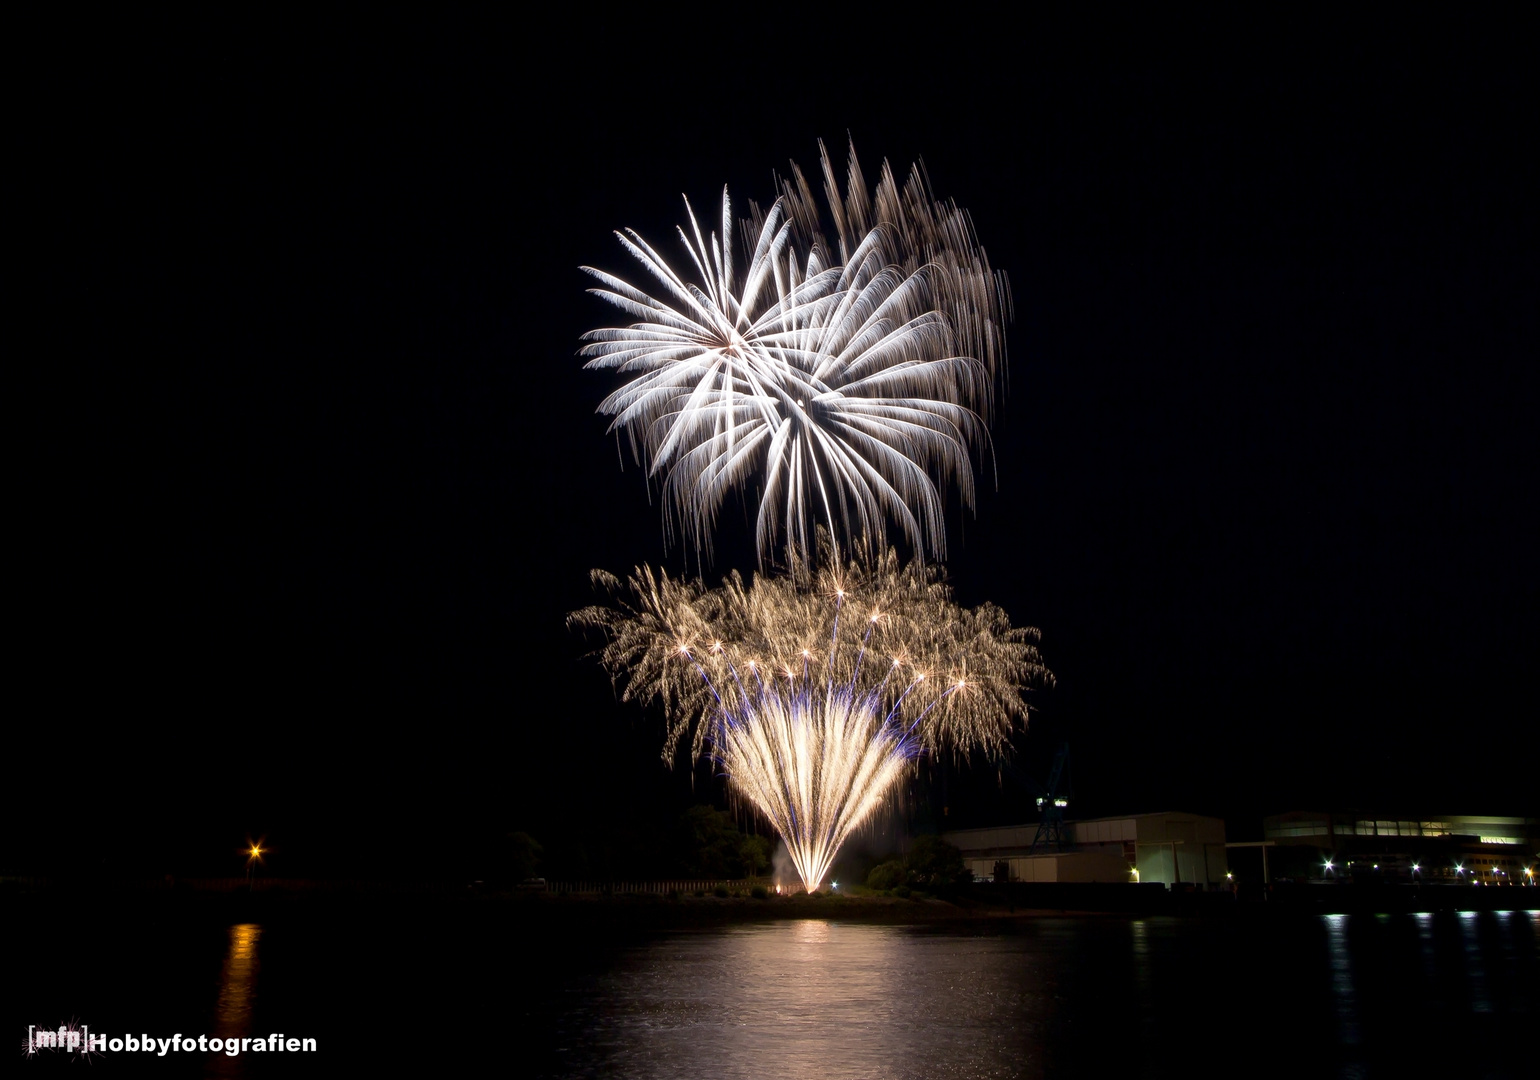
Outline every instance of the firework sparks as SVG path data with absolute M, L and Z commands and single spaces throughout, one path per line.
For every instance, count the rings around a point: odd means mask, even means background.
M 895 716 L 882 716 L 873 694 L 854 684 L 821 688 L 815 675 L 784 686 L 775 682 L 748 690 L 734 709 L 724 709 L 711 740 L 713 757 L 731 778 L 736 791 L 762 814 L 785 840 L 789 854 L 809 893 L 818 889 L 843 841 L 870 818 L 899 779 L 916 746 Z
M 690 231 L 679 230 L 696 277 L 690 281 L 634 231 L 616 235 L 654 281 L 652 293 L 602 270 L 583 268 L 601 283 L 592 291 L 637 320 L 626 327 L 595 330 L 584 337 L 587 367 L 622 372 L 628 379 L 599 406 L 667 490 L 665 528 L 708 554 L 717 514 L 730 491 L 749 486 L 760 493 L 755 532 L 762 565 L 779 549 L 787 563 L 810 561 L 819 524 L 837 539 L 874 536 L 882 547 L 888 521 L 896 521 L 916 555 L 945 555 L 942 486 L 955 484 L 965 505 L 973 506 L 973 453 L 987 445 L 986 421 L 996 383 L 1004 374 L 1003 322 L 1010 308 L 1006 280 L 992 271 L 964 210 L 934 199 L 918 166 L 901 189 L 885 162 L 877 186 L 869 192 L 852 148 L 844 194 L 820 143 L 829 234 L 804 174 L 797 167 L 768 213 L 753 205 L 741 225 L 747 260 L 740 268 L 733 244 L 734 217 L 724 189 L 720 231 L 706 235 L 686 202 Z
M 923 753 L 939 751 L 1000 753 L 1028 713 L 1022 689 L 1053 682 L 1038 653 L 1036 630 L 1011 626 L 1005 613 L 991 604 L 968 610 L 957 605 L 935 566 L 901 565 L 893 549 L 876 555 L 860 544 L 842 561 L 827 540 L 818 572 L 756 578 L 747 587 L 735 572 L 716 590 L 640 567 L 626 584 L 599 571 L 593 577 L 616 601 L 573 613 L 572 626 L 602 631 L 608 640 L 599 656 L 630 698 L 662 701 L 671 723 L 664 756 L 669 762 L 688 738 L 695 758 L 707 757 L 721 768 L 736 795 L 760 812 L 778 830 L 809 892 L 818 889 L 842 843 L 890 799 L 909 762 Z

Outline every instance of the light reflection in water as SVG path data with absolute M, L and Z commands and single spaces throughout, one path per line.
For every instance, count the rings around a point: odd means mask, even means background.
M 1437 964 L 1434 946 L 1434 916 L 1425 912 L 1414 915 L 1417 931 L 1423 977 L 1429 985 L 1433 985 L 1437 977 Z
M 230 942 L 222 970 L 220 990 L 215 1011 L 213 1036 L 220 1039 L 253 1037 L 252 1018 L 259 964 L 258 947 L 261 931 L 260 925 L 247 923 L 230 926 Z M 237 1078 L 245 1075 L 244 1056 L 211 1055 L 206 1076 L 223 1078 Z
M 1488 991 L 1485 969 L 1478 933 L 1478 912 L 1460 912 L 1460 925 L 1465 964 L 1469 979 L 1469 998 L 1472 1012 L 1485 1013 L 1492 1011 L 1492 1004 Z
M 1346 935 L 1348 915 L 1334 914 L 1325 916 L 1332 990 L 1339 1030 L 1339 1039 L 1346 1046 L 1356 1045 L 1360 1040 L 1356 994 L 1351 968 L 1351 962 Z
M 1146 1041 L 1158 1039 L 1158 1028 L 1155 1022 L 1155 1001 L 1153 959 L 1148 920 L 1140 918 L 1131 923 L 1131 949 L 1134 962 L 1134 988 L 1143 1037 Z
M 802 920 L 667 935 L 604 952 L 602 966 L 563 977 L 561 972 L 531 991 L 521 1029 L 544 1055 L 529 1076 L 668 1078 L 672 1080 L 800 1080 L 1100 1076 L 1166 1076 L 1205 1072 L 1189 1051 L 1194 1046 L 1243 1074 L 1270 1055 L 1300 1064 L 1300 1076 L 1439 1075 L 1466 1058 L 1453 1048 L 1495 1031 L 1495 1075 L 1529 1075 L 1501 1069 L 1537 1009 L 1535 915 L 1330 916 L 1304 923 L 1287 912 L 1263 919 L 1045 918 L 945 929 Z
M 801 920 L 736 929 L 721 935 L 691 935 L 669 942 L 665 959 L 654 950 L 640 949 L 599 988 L 594 1010 L 574 1017 L 574 1037 L 562 1050 L 567 1075 L 649 1077 L 761 1077 L 768 1062 L 781 1080 L 927 1076 L 942 1075 L 965 1077 L 1043 1076 L 1042 1029 L 1057 1010 L 1042 959 L 1009 940 L 918 934 L 907 928 Z

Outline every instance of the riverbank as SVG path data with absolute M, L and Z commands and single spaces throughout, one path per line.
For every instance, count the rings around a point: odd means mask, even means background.
M 607 891 L 554 893 L 442 882 L 267 880 L 243 889 L 223 880 L 94 883 L 0 878 L 0 904 L 15 917 L 31 912 L 72 910 L 87 914 L 114 913 L 260 922 L 314 914 L 347 916 L 374 913 L 457 919 L 475 912 L 516 922 L 613 924 L 670 929 L 753 921 L 814 918 L 876 923 L 985 922 L 1046 917 L 1163 915 L 1207 919 L 1261 919 L 1291 915 L 1540 910 L 1540 889 L 1521 887 L 1278 885 L 1264 895 L 1172 891 L 1158 885 L 1012 883 L 1009 887 L 981 883 L 940 896 L 833 892 L 753 895 L 748 888 L 664 895 Z

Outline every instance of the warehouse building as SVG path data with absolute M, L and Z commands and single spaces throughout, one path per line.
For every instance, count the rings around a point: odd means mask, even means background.
M 1058 851 L 1031 851 L 1040 828 L 1037 824 L 953 831 L 942 838 L 959 849 L 976 879 L 997 879 L 1007 873 L 1011 880 L 1031 882 L 1159 882 L 1171 886 L 1194 885 L 1205 890 L 1225 885 L 1228 872 L 1224 820 L 1182 812 L 1163 812 L 1064 822 L 1065 840 Z
M 1364 879 L 1528 885 L 1540 867 L 1540 830 L 1533 818 L 1447 815 L 1434 818 L 1393 817 L 1356 812 L 1294 811 L 1264 818 L 1264 838 L 1273 845 L 1272 875 L 1302 880 Z

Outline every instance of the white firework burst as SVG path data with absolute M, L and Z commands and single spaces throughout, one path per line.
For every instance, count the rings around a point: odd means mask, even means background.
M 690 231 L 680 230 L 694 278 L 680 273 L 632 230 L 616 235 L 656 284 L 651 293 L 607 272 L 585 267 L 601 284 L 592 291 L 637 320 L 627 326 L 593 331 L 584 337 L 587 367 L 617 371 L 628 379 L 599 406 L 665 488 L 666 530 L 709 556 L 717 515 L 730 491 L 742 488 L 759 497 L 755 535 L 762 564 L 780 556 L 788 566 L 809 561 L 819 523 L 839 540 L 866 537 L 883 546 L 887 524 L 896 521 L 915 554 L 945 557 L 943 491 L 955 485 L 966 507 L 974 505 L 973 457 L 987 447 L 986 422 L 996 381 L 1004 375 L 1003 317 L 1010 307 L 1005 281 L 992 272 L 964 211 L 933 199 L 918 167 L 901 190 L 886 163 L 875 190 L 868 192 L 852 147 L 846 193 L 842 196 L 826 152 L 822 161 L 833 240 L 822 234 L 817 204 L 797 167 L 768 213 L 753 205 L 742 227 L 748 258 L 737 266 L 731 203 L 724 188 L 720 232 L 705 234 L 686 200 Z
M 823 558 L 816 572 L 756 576 L 748 586 L 735 571 L 716 590 L 640 567 L 627 582 L 597 571 L 593 579 L 612 601 L 572 613 L 568 625 L 604 636 L 600 658 L 628 699 L 659 700 L 668 714 L 670 730 L 663 754 L 668 761 L 688 741 L 694 759 L 708 758 L 721 768 L 735 795 L 769 821 L 783 839 L 808 891 L 819 888 L 843 842 L 895 800 L 906 767 L 923 753 L 1002 755 L 1028 715 L 1024 691 L 1054 683 L 1038 652 L 1036 629 L 1012 626 L 1004 612 L 990 604 L 971 609 L 958 606 L 935 565 L 900 564 L 896 551 L 875 552 L 860 543 L 844 561 L 835 556 L 822 529 Z

